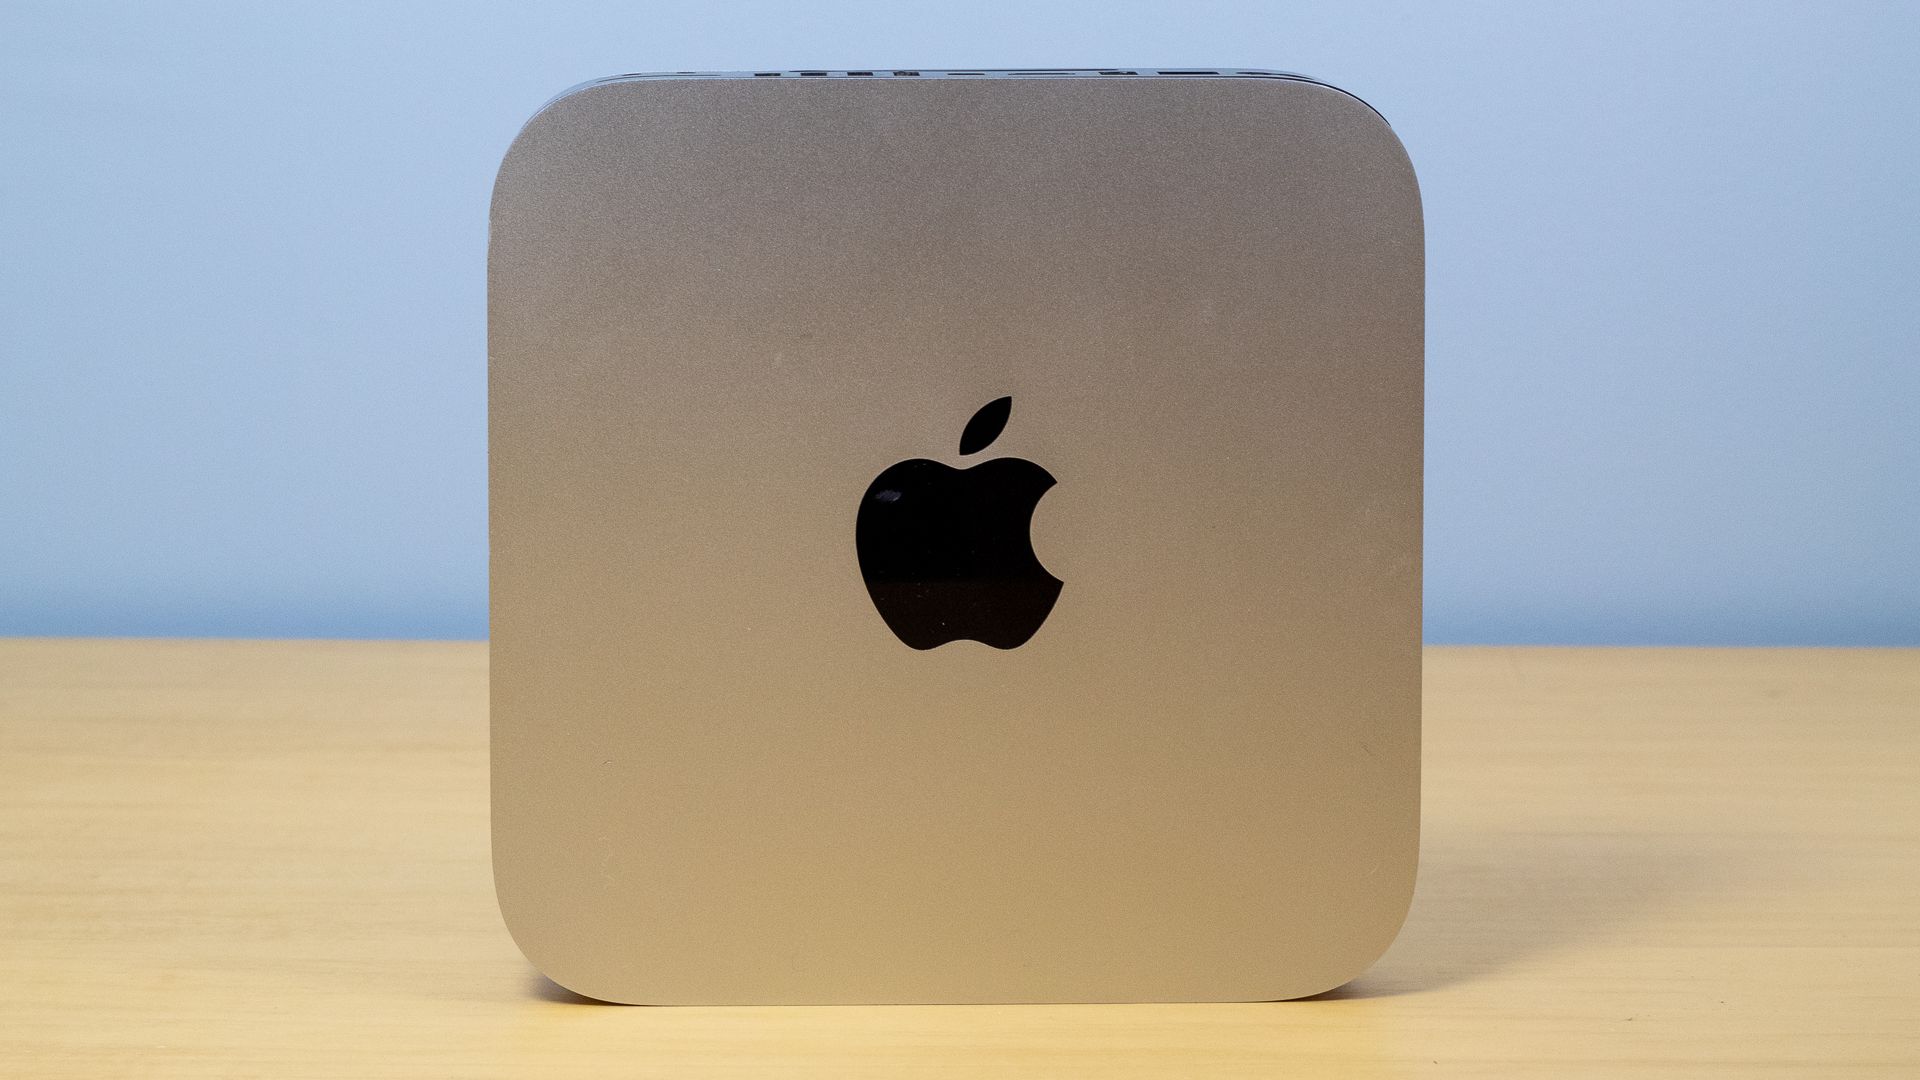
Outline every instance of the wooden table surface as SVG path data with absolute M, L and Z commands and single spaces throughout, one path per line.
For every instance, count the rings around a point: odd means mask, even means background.
M 0 1077 L 880 1077 L 1781 1076 L 1920 1076 L 1920 651 L 1429 649 L 1427 667 L 1425 835 L 1421 887 L 1401 939 L 1371 972 L 1342 990 L 1305 1002 L 1208 1005 L 733 1008 L 633 1008 L 586 1003 L 542 979 L 517 954 L 493 908 L 487 850 L 484 644 L 10 640 L 0 652 Z

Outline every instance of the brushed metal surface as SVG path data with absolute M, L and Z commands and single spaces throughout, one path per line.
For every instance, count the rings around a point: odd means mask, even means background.
M 489 272 L 494 844 L 500 906 L 519 945 L 555 981 L 598 999 L 655 1003 L 1272 1000 L 1321 992 L 1362 971 L 1390 942 L 1412 892 L 1418 817 L 1423 252 L 1418 189 L 1400 144 L 1376 114 L 1344 93 L 1301 80 L 1225 78 L 823 79 L 610 80 L 558 98 L 527 125 L 505 159 L 494 194 Z M 972 412 L 1006 394 L 1015 407 L 989 457 L 1023 456 L 1058 478 L 1034 517 L 1034 547 L 1065 589 L 1040 632 L 1010 652 L 966 640 L 920 653 L 896 640 L 869 602 L 854 554 L 854 513 L 875 474 L 908 457 L 948 461 Z

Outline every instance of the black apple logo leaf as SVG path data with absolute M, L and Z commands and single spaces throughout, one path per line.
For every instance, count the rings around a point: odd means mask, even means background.
M 923 651 L 957 640 L 975 640 L 999 649 L 1014 649 L 1030 640 L 1050 614 L 1063 585 L 1041 565 L 1031 545 L 1031 519 L 1040 499 L 1055 483 L 1054 477 L 1038 464 L 1018 458 L 997 458 L 964 470 L 927 459 L 910 459 L 886 468 L 866 489 L 856 519 L 856 549 L 861 572 L 872 601 L 885 624 L 908 646 Z M 962 456 L 978 453 L 999 437 L 1010 417 L 1011 397 L 998 398 L 979 409 L 964 427 L 959 449 Z
M 1011 396 L 999 398 L 981 407 L 968 422 L 963 430 L 959 446 L 959 454 L 965 457 L 985 449 L 1002 433 L 1010 417 Z

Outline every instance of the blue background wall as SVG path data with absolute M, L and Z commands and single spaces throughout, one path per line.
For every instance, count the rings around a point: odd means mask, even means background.
M 0 634 L 480 636 L 485 633 L 483 248 L 493 167 L 522 120 L 555 91 L 616 71 L 857 66 L 1248 65 L 1305 71 L 1357 90 L 1393 120 L 1423 178 L 1430 238 L 1428 636 L 1433 641 L 1672 643 L 1920 643 L 1920 31 L 1915 4 L 1616 4 L 946 3 L 402 5 L 91 5 L 8 2 L 0 13 Z

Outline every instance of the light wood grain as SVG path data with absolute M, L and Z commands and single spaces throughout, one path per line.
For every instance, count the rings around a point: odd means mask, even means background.
M 666 1009 L 586 1004 L 534 975 L 507 938 L 493 907 L 487 859 L 485 647 L 468 644 L 0 640 L 0 1077 L 898 1077 L 902 1075 L 1076 1077 L 1920 1075 L 1920 652 L 1433 649 L 1428 654 L 1426 837 L 1420 891 L 1402 938 L 1369 975 L 1321 1000 L 1251 1005 Z

